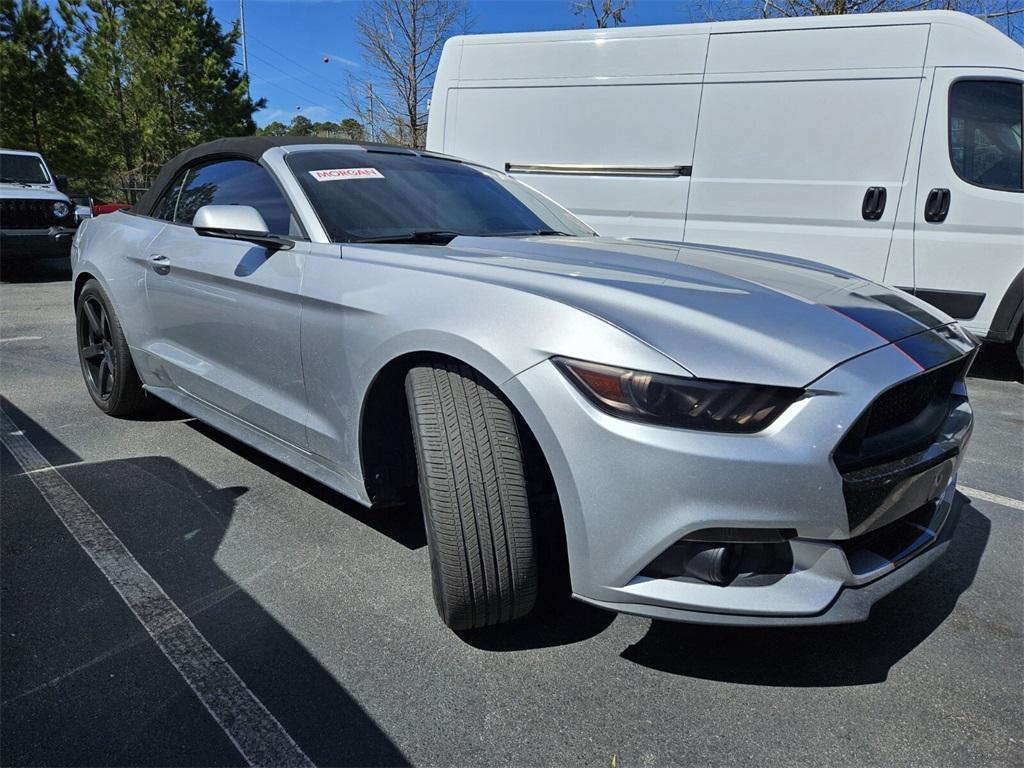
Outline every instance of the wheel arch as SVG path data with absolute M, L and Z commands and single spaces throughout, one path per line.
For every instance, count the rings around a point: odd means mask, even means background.
M 1022 269 L 1010 284 L 996 309 L 987 338 L 994 341 L 1013 341 L 1024 323 L 1024 269 Z
M 77 307 L 78 298 L 85 285 L 89 280 L 96 279 L 98 280 L 95 275 L 88 271 L 81 271 L 75 278 L 73 288 L 73 307 Z
M 517 403 L 516 388 L 510 393 L 492 376 L 454 355 L 433 350 L 422 350 L 404 353 L 391 359 L 379 369 L 367 389 L 360 415 L 359 434 L 359 457 L 366 492 L 373 506 L 396 506 L 403 502 L 417 503 L 419 494 L 417 470 L 409 412 L 405 392 L 405 376 L 413 366 L 441 360 L 456 362 L 470 368 L 494 384 L 516 418 L 523 455 L 525 475 L 541 571 L 542 592 L 553 596 L 571 593 L 571 565 L 565 518 L 551 464 L 526 414 L 530 410 L 525 403 Z
M 428 349 L 406 352 L 392 358 L 380 367 L 368 386 L 362 403 L 358 433 L 359 459 L 366 493 L 374 506 L 388 506 L 403 501 L 403 489 L 416 488 L 416 468 L 411 429 L 405 391 L 405 376 L 413 367 L 441 360 L 457 362 L 472 369 L 495 385 L 514 413 L 521 432 L 521 442 L 531 475 L 528 479 L 535 485 L 538 493 L 550 493 L 557 496 L 548 461 L 522 409 L 501 388 L 502 381 L 494 376 L 495 371 L 486 371 L 459 356 L 435 350 Z

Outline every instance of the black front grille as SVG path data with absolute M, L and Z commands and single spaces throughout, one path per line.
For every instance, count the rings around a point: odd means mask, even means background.
M 888 390 L 878 397 L 869 410 L 864 431 L 864 438 L 871 438 L 893 430 L 917 418 L 937 396 L 947 397 L 957 377 L 958 367 L 950 364 L 923 373 Z
M 843 472 L 904 457 L 929 444 L 957 400 L 954 390 L 955 385 L 963 376 L 973 357 L 969 355 L 915 376 L 883 392 L 860 417 L 837 448 L 834 458 L 837 467 Z
M 61 220 L 52 213 L 55 200 L 14 200 L 6 199 L 0 201 L 0 229 L 46 229 L 52 226 L 66 225 L 70 215 Z
M 888 563 L 896 567 L 931 546 L 938 538 L 953 509 L 949 506 L 941 506 L 935 501 L 930 501 L 899 519 L 860 535 L 838 543 L 845 553 L 852 572 L 857 575 L 866 575 L 879 570 L 880 564 Z
M 863 529 L 867 529 L 907 511 L 908 507 L 925 504 L 933 500 L 935 494 L 944 490 L 955 468 L 958 446 L 940 450 L 933 446 L 923 451 L 885 464 L 843 473 L 843 492 L 851 534 L 855 535 Z

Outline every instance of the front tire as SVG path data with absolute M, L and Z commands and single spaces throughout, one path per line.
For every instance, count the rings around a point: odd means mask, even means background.
M 414 368 L 406 376 L 406 391 L 417 460 L 420 493 L 430 555 L 434 597 L 440 617 L 452 630 L 468 630 L 510 621 L 529 613 L 536 601 L 538 582 L 537 556 L 526 486 L 522 449 L 515 416 L 494 386 L 469 367 L 451 360 Z
M 105 292 L 96 279 L 91 279 L 83 286 L 76 303 L 76 323 L 79 360 L 88 391 L 96 406 L 108 415 L 121 417 L 136 414 L 144 410 L 146 403 L 145 392 L 135 368 L 119 321 Z

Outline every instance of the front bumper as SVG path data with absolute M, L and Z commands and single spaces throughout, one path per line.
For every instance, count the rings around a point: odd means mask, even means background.
M 57 258 L 69 256 L 71 246 L 76 230 L 72 228 L 54 226 L 47 229 L 10 229 L 0 231 L 0 255 L 5 261 L 41 258 Z
M 951 483 L 941 502 L 938 516 L 941 526 L 931 541 L 926 541 L 909 559 L 900 564 L 886 563 L 883 575 L 864 585 L 846 584 L 837 592 L 834 601 L 822 611 L 811 615 L 757 615 L 731 614 L 691 610 L 636 603 L 610 602 L 591 599 L 575 593 L 576 598 L 586 603 L 609 610 L 672 621 L 716 625 L 751 626 L 819 626 L 862 622 L 867 620 L 874 604 L 921 573 L 944 554 L 951 541 L 960 517 L 962 501 L 955 493 L 955 483 Z
M 785 625 L 841 623 L 866 619 L 871 605 L 922 570 L 945 550 L 959 517 L 954 505 L 956 473 L 974 421 L 966 399 L 951 411 L 934 444 L 900 467 L 890 467 L 876 479 L 887 489 L 875 524 L 852 527 L 844 494 L 844 479 L 849 493 L 851 472 L 844 477 L 832 461 L 833 450 L 880 391 L 921 371 L 901 352 L 890 345 L 853 359 L 815 382 L 809 397 L 798 402 L 766 430 L 752 435 L 721 434 L 664 428 L 630 422 L 597 411 L 550 363 L 537 364 L 503 386 L 533 430 L 552 469 L 564 517 L 573 592 L 578 599 L 604 608 L 658 618 L 718 624 Z M 681 538 L 706 528 L 791 529 L 792 569 L 774 579 L 742 581 L 720 586 L 685 577 L 650 577 L 644 569 Z

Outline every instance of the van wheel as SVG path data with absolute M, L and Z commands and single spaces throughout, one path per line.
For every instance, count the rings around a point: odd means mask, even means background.
M 431 563 L 434 600 L 441 618 L 452 630 L 468 630 L 510 621 L 528 613 L 535 605 L 538 583 L 537 559 L 525 479 L 522 450 L 514 413 L 493 385 L 461 362 L 440 362 L 411 369 L 406 377 L 406 391 L 417 461 L 420 493 Z
M 146 404 L 145 392 L 135 368 L 120 324 L 104 291 L 96 280 L 89 280 L 84 286 L 76 302 L 76 323 L 79 360 L 88 391 L 96 406 L 110 416 L 127 416 L 141 412 Z

